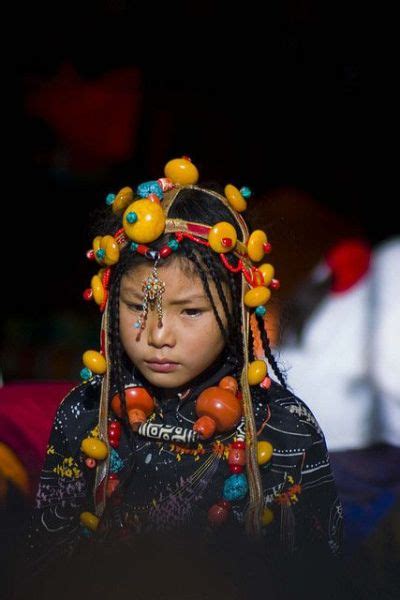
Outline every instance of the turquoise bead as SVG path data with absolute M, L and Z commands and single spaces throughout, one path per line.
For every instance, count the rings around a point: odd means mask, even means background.
M 120 471 L 123 467 L 123 461 L 115 450 L 116 449 L 112 449 L 111 451 L 110 462 L 110 469 L 111 473 L 116 473 Z
M 246 200 L 250 198 L 252 194 L 251 189 L 246 186 L 242 187 L 240 190 L 241 195 L 246 199 Z
M 154 180 L 155 181 L 151 181 L 145 182 L 141 184 L 137 187 L 137 193 L 141 198 L 145 198 L 149 196 L 149 194 L 155 194 L 159 199 L 163 199 L 163 193 L 161 187 L 158 182 Z
M 96 256 L 99 260 L 103 260 L 105 257 L 105 250 L 101 248 L 96 251 Z
M 247 477 L 243 472 L 239 474 L 233 474 L 225 481 L 223 491 L 223 499 L 231 501 L 239 500 L 245 497 L 248 492 L 248 488 Z
M 136 213 L 132 211 L 127 214 L 126 219 L 129 224 L 134 224 L 138 219 L 138 217 Z
M 89 538 L 90 537 L 91 537 L 93 532 L 85 526 L 82 526 L 82 529 L 81 529 L 84 536 Z
M 85 381 L 89 380 L 93 375 L 91 370 L 89 368 L 85 367 L 80 371 L 80 377 Z
M 133 252 L 137 250 L 138 246 L 139 245 L 135 242 L 132 242 L 130 246 L 131 251 L 133 251 Z
M 166 244 L 174 251 L 176 251 L 179 247 L 179 242 L 177 240 L 173 239 Z
M 109 193 L 106 197 L 106 203 L 109 207 L 110 206 L 113 204 L 116 197 L 116 195 L 112 193 Z
M 263 316 L 265 315 L 267 311 L 265 307 L 261 305 L 255 309 L 255 314 L 258 316 Z

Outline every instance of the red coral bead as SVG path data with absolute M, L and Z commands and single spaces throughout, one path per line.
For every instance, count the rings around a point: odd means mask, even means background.
M 244 466 L 239 464 L 229 464 L 229 469 L 231 473 L 236 474 L 240 473 L 244 471 Z
M 267 254 L 269 254 L 270 253 L 272 249 L 272 245 L 268 242 L 265 242 L 263 245 L 264 252 Z
M 246 457 L 245 450 L 243 449 L 231 447 L 229 451 L 228 458 L 228 464 L 231 465 L 239 465 L 243 466 L 246 462 Z
M 277 290 L 280 288 L 280 284 L 279 280 L 275 279 L 272 279 L 272 280 L 269 287 L 272 289 Z
M 93 295 L 93 290 L 90 288 L 86 288 L 83 293 L 83 297 L 85 301 L 89 301 L 92 299 Z
M 95 260 L 95 253 L 93 249 L 91 249 L 86 252 L 86 257 L 90 260 Z
M 245 441 L 243 440 L 237 440 L 231 444 L 233 448 L 245 449 L 246 445 Z
M 228 518 L 229 514 L 229 510 L 223 507 L 218 504 L 214 504 L 208 511 L 208 521 L 211 525 L 215 526 L 219 526 L 226 522 Z
M 110 446 L 111 446 L 114 448 L 118 448 L 120 440 L 121 439 L 120 436 L 116 436 L 110 435 L 108 437 L 108 441 L 110 442 Z
M 106 496 L 109 497 L 114 493 L 119 484 L 119 480 L 117 479 L 112 479 L 109 477 L 107 482 L 106 491 Z
M 162 258 L 166 258 L 167 257 L 172 253 L 172 249 L 168 246 L 164 246 L 160 251 L 160 255 Z
M 231 505 L 230 501 L 224 499 L 220 499 L 216 504 L 221 507 L 225 509 L 226 510 L 230 510 L 231 506 Z
M 272 383 L 271 379 L 267 376 L 268 377 L 265 377 L 263 381 L 260 383 L 260 387 L 267 390 L 268 389 L 271 387 Z
M 121 434 L 121 424 L 117 421 L 113 421 L 109 423 L 108 427 L 109 429 L 109 433 L 114 432 L 119 435 Z

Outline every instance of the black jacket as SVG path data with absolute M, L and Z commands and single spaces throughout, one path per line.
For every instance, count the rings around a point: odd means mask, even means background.
M 220 527 L 216 537 L 207 526 L 207 510 L 221 498 L 224 481 L 230 474 L 225 456 L 215 452 L 215 441 L 229 445 L 234 432 L 218 435 L 202 444 L 204 452 L 196 456 L 174 452 L 169 442 L 160 442 L 134 435 L 135 449 L 133 453 L 125 428 L 114 459 L 124 484 L 119 503 L 108 502 L 98 533 L 88 536 L 88 532 L 80 523 L 80 514 L 85 511 L 94 512 L 93 498 L 95 470 L 86 467 L 80 445 L 83 438 L 96 434 L 101 376 L 96 376 L 87 383 L 74 388 L 60 404 L 50 436 L 34 509 L 21 547 L 28 574 L 46 573 L 55 565 L 66 564 L 76 556 L 93 555 L 95 546 L 113 550 L 107 556 L 118 555 L 118 548 L 124 547 L 129 554 L 139 539 L 157 540 L 158 545 L 173 538 L 178 547 L 181 532 L 186 532 L 183 538 L 197 544 L 198 539 L 217 540 L 215 548 L 218 553 L 218 541 L 225 539 L 225 546 L 248 547 L 243 535 L 245 514 L 248 497 L 234 503 L 228 523 Z M 266 556 L 305 555 L 312 551 L 313 555 L 340 556 L 342 541 L 342 509 L 331 470 L 324 437 L 316 419 L 304 402 L 274 381 L 269 390 L 263 390 L 262 400 L 253 402 L 259 441 L 267 439 L 273 446 L 273 458 L 261 468 L 265 505 L 273 511 L 273 521 L 263 528 L 262 552 Z M 215 384 L 233 369 L 228 361 L 211 371 L 203 381 L 194 386 L 183 401 L 179 395 L 165 405 L 157 403 L 155 422 L 189 426 L 196 420 L 195 399 L 203 389 Z M 128 535 L 120 536 L 121 524 Z

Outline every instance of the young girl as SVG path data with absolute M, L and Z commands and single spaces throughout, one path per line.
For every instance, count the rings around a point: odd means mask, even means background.
M 265 326 L 268 299 L 279 284 L 272 265 L 264 259 L 272 249 L 263 230 L 249 231 L 243 216 L 251 190 L 227 185 L 223 194 L 197 186 L 198 171 L 188 158 L 169 161 L 163 178 L 139 185 L 135 193 L 129 187 L 106 197 L 108 216 L 103 220 L 87 256 L 100 266 L 84 296 L 98 303 L 102 316 L 100 348 L 86 351 L 83 356 L 82 384 L 72 390 L 60 405 L 52 429 L 27 542 L 31 567 L 35 572 L 101 544 L 102 548 L 135 548 L 144 536 L 186 536 L 192 540 L 235 540 L 238 549 L 244 539 L 261 541 L 266 556 L 337 554 L 341 552 L 342 514 L 322 430 L 308 407 L 289 390 L 271 352 Z M 270 378 L 267 369 L 272 369 L 278 382 Z

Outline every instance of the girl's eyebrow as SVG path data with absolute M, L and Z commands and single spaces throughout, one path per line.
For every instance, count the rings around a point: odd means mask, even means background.
M 208 300 L 204 294 L 195 294 L 187 297 L 179 298 L 170 302 L 170 304 L 175 305 L 179 305 L 188 303 L 193 302 L 197 300 Z M 124 291 L 125 294 L 131 295 L 139 299 L 143 299 L 143 293 L 140 292 L 131 288 L 126 288 Z

